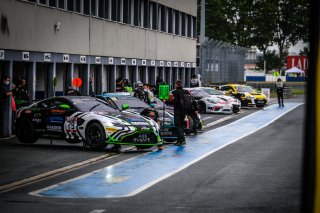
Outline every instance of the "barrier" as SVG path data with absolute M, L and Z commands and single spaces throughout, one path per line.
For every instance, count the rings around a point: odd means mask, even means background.
M 293 96 L 292 91 L 292 87 L 284 87 L 284 94 L 283 94 L 285 99 L 288 99 L 292 97 Z
M 246 76 L 246 81 L 266 81 L 266 77 L 264 76 Z

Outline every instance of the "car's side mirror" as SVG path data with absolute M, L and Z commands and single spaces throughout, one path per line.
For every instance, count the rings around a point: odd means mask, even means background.
M 71 109 L 71 107 L 67 104 L 61 104 L 59 105 L 58 105 L 60 109 L 67 110 Z
M 124 104 L 121 106 L 122 110 L 125 110 L 129 108 L 129 105 L 128 104 Z

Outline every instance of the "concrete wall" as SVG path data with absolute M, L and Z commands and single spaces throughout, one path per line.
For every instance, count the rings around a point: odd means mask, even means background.
M 45 52 L 54 52 L 74 54 L 81 54 L 133 58 L 164 60 L 170 60 L 196 62 L 196 40 L 191 38 L 181 37 L 128 25 L 113 22 L 52 8 L 32 4 L 15 0 L 1 0 L 0 9 L 0 15 L 6 18 L 8 23 L 8 33 L 0 33 L 0 48 L 7 49 L 23 50 Z M 179 0 L 175 1 L 163 0 L 157 2 L 190 14 L 196 15 L 197 2 L 194 0 Z M 61 22 L 60 31 L 55 31 L 54 26 L 57 22 Z

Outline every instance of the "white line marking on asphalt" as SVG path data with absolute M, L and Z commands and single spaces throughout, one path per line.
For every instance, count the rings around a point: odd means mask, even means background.
M 224 144 L 217 148 L 199 157 L 179 168 L 159 178 L 152 181 L 145 185 L 138 188 L 125 196 L 118 196 L 121 197 L 126 197 L 133 196 L 146 189 L 167 178 L 175 174 L 192 165 L 197 162 L 214 153 L 231 144 L 254 133 L 263 128 L 269 125 L 281 117 L 303 104 L 304 103 L 300 103 L 288 111 L 284 112 L 286 113 L 281 114 L 269 122 L 262 126 L 257 129 L 247 133 L 225 144 Z M 250 117 L 254 116 L 257 112 L 251 114 L 245 117 Z M 207 133 L 214 131 L 223 127 L 219 127 L 219 128 L 212 130 L 208 131 Z M 232 123 L 225 126 L 224 127 L 228 126 L 232 125 L 234 123 Z
M 106 211 L 104 210 L 93 210 L 88 213 L 101 213 Z
M 103 160 L 107 158 L 109 159 L 116 156 L 117 155 L 112 156 L 112 154 L 105 154 L 101 156 L 100 156 L 87 160 L 74 164 L 64 167 L 54 170 L 38 175 L 28 178 L 11 183 L 3 185 L 0 186 L 0 193 L 7 192 L 20 187 L 34 183 L 38 181 L 43 180 L 47 178 L 54 177 L 61 174 L 78 169 L 83 167 L 97 162 Z

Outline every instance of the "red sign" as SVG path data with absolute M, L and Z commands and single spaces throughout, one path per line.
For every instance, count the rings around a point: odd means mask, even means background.
M 289 69 L 293 67 L 296 67 L 307 72 L 309 68 L 309 57 L 307 56 L 287 56 L 287 69 Z
M 73 86 L 78 87 L 80 87 L 82 85 L 82 81 L 81 78 L 74 78 L 72 82 Z

